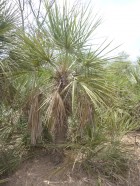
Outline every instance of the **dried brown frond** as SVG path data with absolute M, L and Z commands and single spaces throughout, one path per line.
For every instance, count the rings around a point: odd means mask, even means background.
M 79 119 L 80 127 L 81 128 L 82 128 L 87 124 L 92 124 L 94 120 L 94 109 L 93 105 L 89 99 L 86 95 L 82 95 L 84 96 L 80 96 L 78 99 L 78 105 L 77 114 Z
M 41 136 L 42 130 L 42 124 L 40 116 L 40 93 L 39 93 L 35 95 L 34 95 L 31 100 L 31 103 L 29 112 L 28 125 L 31 132 L 31 144 L 35 145 L 37 141 L 37 138 L 38 140 Z
M 55 91 L 53 94 L 52 99 L 48 108 L 48 113 L 50 116 L 51 121 L 53 122 L 51 127 L 52 131 L 53 135 L 54 133 L 55 142 L 60 143 L 58 142 L 64 141 L 66 137 L 67 125 L 67 119 L 66 112 L 65 108 L 64 103 L 58 91 Z

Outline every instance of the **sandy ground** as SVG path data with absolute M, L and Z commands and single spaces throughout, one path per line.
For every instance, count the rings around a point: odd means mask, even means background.
M 78 170 L 75 172 L 72 171 L 72 164 L 68 161 L 71 161 L 69 159 L 65 159 L 65 161 L 59 165 L 55 166 L 52 162 L 51 164 L 50 157 L 46 154 L 44 152 L 44 154 L 33 159 L 27 161 L 21 165 L 19 170 L 12 176 L 9 182 L 9 183 L 4 184 L 3 186 L 49 186 L 70 186 L 83 186 L 92 185 L 94 180 L 90 180 L 82 171 Z
M 128 148 L 132 150 L 134 154 L 135 163 L 135 167 L 131 168 L 129 173 L 127 181 L 124 185 L 119 183 L 113 184 L 107 181 L 108 180 L 103 180 L 102 179 L 103 183 L 99 182 L 102 181 L 92 178 L 85 174 L 80 168 L 76 169 L 73 171 L 72 169 L 73 165 L 71 160 L 68 155 L 67 158 L 65 158 L 64 162 L 56 166 L 50 161 L 50 155 L 47 154 L 47 152 L 41 152 L 41 154 L 34 158 L 28 160 L 21 165 L 18 171 L 12 176 L 11 177 L 9 182 L 5 184 L 2 185 L 5 186 L 140 186 L 140 132 L 133 132 L 135 133 L 130 133 L 123 138 L 122 141 L 126 144 Z

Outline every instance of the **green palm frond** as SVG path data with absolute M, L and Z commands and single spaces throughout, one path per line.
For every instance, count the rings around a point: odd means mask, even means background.
M 66 0 L 63 5 L 62 10 L 56 2 L 55 2 L 53 7 L 50 9 L 48 9 L 48 4 L 46 4 L 46 7 L 48 11 L 48 18 L 46 22 L 48 29 L 50 39 L 55 43 L 56 49 L 66 50 L 68 52 L 72 53 L 77 51 L 87 46 L 88 45 L 88 41 L 96 28 L 100 25 L 101 19 L 96 17 L 96 14 L 93 19 L 92 17 L 93 22 L 90 21 L 91 16 L 90 15 L 91 11 L 87 12 L 88 9 L 89 11 L 89 4 L 86 8 L 82 7 L 81 7 L 78 11 L 74 5 L 71 9 L 69 9 Z
M 52 47 L 51 43 L 48 42 L 43 40 L 45 38 L 41 38 L 43 37 L 37 35 L 35 36 L 27 35 L 20 33 L 18 34 L 20 41 L 19 39 L 19 44 L 20 44 L 18 49 L 15 54 L 15 58 L 19 53 L 23 54 L 21 56 L 21 61 L 23 55 L 27 62 L 30 61 L 30 66 L 31 62 L 30 60 L 32 60 L 32 64 L 35 68 L 36 67 L 43 65 L 45 63 L 51 63 L 49 64 L 53 65 L 51 61 L 53 53 Z
M 16 19 L 17 17 L 17 11 L 14 9 L 13 9 L 12 5 L 9 4 L 8 6 L 8 3 L 4 0 L 0 0 L 0 42 L 8 42 L 10 38 L 8 40 L 8 34 L 7 36 L 8 32 L 9 32 L 14 28 L 15 24 L 15 18 L 17 22 L 18 24 L 18 19 Z
M 17 14 L 16 13 L 13 8 L 8 2 L 4 0 L 0 0 L 0 99 L 3 100 L 9 100 L 9 93 L 5 94 L 7 92 L 11 92 L 10 90 L 12 86 L 13 85 L 10 85 L 9 77 L 11 76 L 11 70 L 14 65 L 14 63 L 12 64 L 8 59 L 9 52 L 12 48 L 12 46 L 11 44 L 13 40 L 13 34 L 12 34 L 15 27 L 15 19 Z M 7 98 L 6 96 L 7 94 Z

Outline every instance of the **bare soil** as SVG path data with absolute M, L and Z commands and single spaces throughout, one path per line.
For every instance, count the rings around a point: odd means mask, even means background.
M 53 186 L 85 186 L 92 185 L 93 181 L 79 169 L 75 170 L 76 169 L 72 170 L 73 168 L 73 163 L 69 157 L 65 158 L 63 163 L 59 164 L 60 165 L 55 165 L 51 162 L 51 158 L 49 154 L 44 152 L 42 152 L 36 157 L 28 160 L 21 165 L 18 171 L 17 170 L 11 178 L 10 178 L 9 182 L 3 185 L 4 186 Z
M 114 184 L 109 182 L 109 181 L 102 178 L 100 179 L 95 178 L 97 177 L 92 177 L 88 175 L 79 167 L 73 169 L 74 164 L 71 158 L 72 157 L 69 151 L 68 151 L 63 163 L 56 165 L 55 165 L 49 160 L 53 157 L 50 157 L 49 153 L 41 151 L 37 156 L 31 159 L 29 159 L 21 165 L 19 169 L 11 176 L 9 182 L 8 182 L 2 185 L 5 186 L 140 186 L 140 132 L 133 132 L 125 136 L 122 140 L 131 151 L 132 149 L 134 156 L 134 162 L 135 162 L 130 169 L 127 178 L 124 183 L 116 183 Z

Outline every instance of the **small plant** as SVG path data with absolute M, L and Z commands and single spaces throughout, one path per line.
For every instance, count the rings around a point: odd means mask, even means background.
M 129 115 L 122 117 L 123 121 L 124 122 L 121 122 L 121 118 L 119 114 L 114 117 L 114 113 L 110 114 L 110 111 L 108 115 L 109 118 L 107 120 L 107 116 L 102 118 L 104 121 L 103 120 L 101 124 L 101 118 L 96 117 L 96 126 L 92 127 L 93 126 L 89 126 L 84 129 L 85 133 L 79 141 L 76 141 L 79 146 L 79 153 L 82 158 L 80 161 L 81 167 L 90 175 L 99 176 L 106 179 L 111 181 L 112 182 L 121 182 L 125 181 L 129 168 L 128 166 L 131 159 L 130 153 L 128 153 L 128 149 L 122 144 L 120 139 L 121 139 L 124 134 L 128 132 L 131 128 L 135 126 L 131 126 L 131 122 L 127 122 L 129 121 Z M 79 160 L 76 160 L 78 164 Z M 108 113 L 106 110 L 106 114 Z
M 82 163 L 82 167 L 88 174 L 93 175 L 97 175 L 105 178 L 113 182 L 117 182 L 120 181 L 125 180 L 125 178 L 129 169 L 128 165 L 130 160 L 128 157 L 129 157 L 127 153 L 121 145 L 118 145 L 120 144 L 116 142 L 112 144 L 108 142 L 101 145 L 99 145 L 95 148 L 93 149 L 90 147 L 85 149 L 85 159 Z
M 10 150 L 10 148 L 6 149 L 4 147 L 0 149 L 0 177 L 9 175 L 12 172 L 17 168 L 20 162 L 20 157 L 18 153 L 16 152 L 17 151 L 11 148 Z

